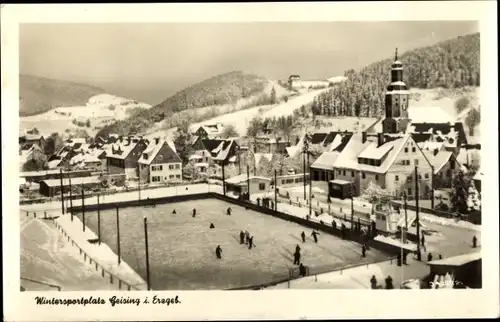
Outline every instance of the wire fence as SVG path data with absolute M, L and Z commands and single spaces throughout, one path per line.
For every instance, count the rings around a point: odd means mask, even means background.
M 40 285 L 45 286 L 49 288 L 54 288 L 58 290 L 58 291 L 62 291 L 62 287 L 58 285 L 44 282 L 28 278 L 20 276 L 22 277 L 19 278 L 23 281 L 26 281 L 30 283 L 34 283 Z M 23 287 L 22 285 L 23 290 L 27 290 L 26 285 Z

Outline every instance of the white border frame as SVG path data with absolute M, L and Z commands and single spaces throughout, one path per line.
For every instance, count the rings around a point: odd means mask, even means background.
M 498 103 L 496 1 L 449 2 L 415 2 L 285 3 L 196 4 L 28 5 L 2 5 L 1 13 L 2 115 L 2 160 L 4 292 L 4 318 L 9 321 L 130 320 L 260 319 L 306 319 L 357 318 L 493 317 L 499 315 L 498 216 L 498 139 L 497 135 Z M 64 23 L 87 22 L 183 22 L 346 21 L 378 21 L 382 19 L 386 21 L 425 20 L 474 20 L 480 22 L 481 44 L 481 103 L 483 112 L 481 132 L 486 139 L 482 141 L 483 199 L 482 251 L 483 255 L 483 290 L 402 291 L 316 290 L 254 291 L 208 291 L 154 292 L 169 298 L 178 294 L 183 304 L 171 306 L 151 305 L 92 306 L 37 306 L 34 301 L 35 293 L 20 293 L 19 288 L 19 239 L 18 204 L 12 201 L 19 199 L 18 190 L 11 187 L 17 186 L 18 164 L 17 159 L 9 156 L 17 155 L 17 141 L 14 134 L 18 133 L 18 88 L 18 24 L 29 22 L 57 22 Z M 59 292 L 50 294 L 63 298 L 91 295 L 108 298 L 113 295 L 145 297 L 145 293 L 101 292 Z

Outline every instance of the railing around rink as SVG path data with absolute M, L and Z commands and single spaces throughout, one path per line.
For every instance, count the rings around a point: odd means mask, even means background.
M 92 257 L 85 252 L 66 232 L 61 225 L 60 225 L 54 220 L 53 222 L 58 230 L 60 231 L 64 238 L 67 238 L 68 242 L 70 242 L 72 246 L 76 246 L 79 250 L 80 255 L 82 255 L 86 263 L 88 258 L 90 265 L 95 265 L 95 270 L 100 271 L 103 278 L 108 276 L 110 284 L 114 284 L 116 280 L 118 283 L 118 290 L 129 290 L 127 291 L 136 290 L 138 291 L 143 290 L 137 286 L 143 284 L 139 284 L 133 285 L 125 281 L 106 269 L 101 265 Z
M 48 283 L 39 281 L 33 279 L 22 277 L 20 277 L 21 280 L 28 281 L 28 282 L 37 284 L 45 286 L 52 288 L 56 288 L 58 291 L 62 291 L 62 287 L 58 285 Z M 26 287 L 22 287 L 24 288 L 25 291 L 26 289 Z

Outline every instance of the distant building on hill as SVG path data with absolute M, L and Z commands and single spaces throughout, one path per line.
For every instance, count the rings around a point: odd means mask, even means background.
M 224 126 L 219 123 L 215 123 L 217 124 L 201 125 L 193 134 L 195 135 L 202 138 L 217 138 L 222 136 L 224 130 Z
M 302 83 L 301 80 L 300 75 L 290 75 L 288 81 L 288 85 L 290 90 L 296 88 L 302 87 Z

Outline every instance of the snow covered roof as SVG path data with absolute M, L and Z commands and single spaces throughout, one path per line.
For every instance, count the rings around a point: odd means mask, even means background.
M 474 261 L 481 259 L 481 253 L 479 252 L 476 252 L 472 253 L 466 254 L 445 258 L 431 261 L 427 264 L 432 265 L 455 266 L 461 266 Z
M 401 137 L 395 138 L 385 138 L 386 142 L 377 148 L 376 143 L 370 141 L 362 142 L 362 134 L 356 134 L 351 138 L 346 146 L 337 158 L 334 165 L 334 168 L 341 168 L 380 173 L 385 173 L 391 167 L 399 153 L 405 144 L 410 139 L 410 135 L 407 134 Z M 385 157 L 379 166 L 364 164 L 358 162 L 358 157 L 363 158 L 375 158 L 379 159 L 381 155 Z M 369 149 L 367 152 L 363 152 L 367 149 Z
M 168 140 L 159 140 L 157 145 L 154 139 L 143 152 L 138 162 L 142 164 L 151 164 L 152 160 L 156 157 L 164 145 L 166 144 L 170 151 L 167 151 L 167 153 L 175 155 L 174 159 L 178 159 L 178 157 L 174 149 L 174 143 Z M 147 158 L 145 158 L 146 153 L 147 154 Z M 167 161 L 169 160 L 164 160 Z
M 73 186 L 89 184 L 96 184 L 101 182 L 101 180 L 97 177 L 77 177 L 75 178 L 71 178 L 71 185 Z M 53 187 L 60 186 L 62 180 L 58 179 L 47 179 L 47 180 L 40 181 L 44 183 L 48 186 Z M 69 178 L 64 178 L 63 181 L 63 186 L 69 186 Z
M 378 147 L 376 142 L 372 142 L 372 143 L 362 151 L 358 157 L 359 158 L 363 158 L 379 160 L 383 158 L 390 150 L 394 148 L 394 145 L 390 144 L 383 144 L 382 146 Z
M 226 180 L 226 183 L 233 184 L 239 184 L 247 181 L 247 175 L 245 174 L 241 174 L 234 177 L 230 178 Z M 267 181 L 271 181 L 271 179 L 269 178 L 258 176 L 249 176 L 249 179 L 258 179 Z
M 423 152 L 429 161 L 434 167 L 434 174 L 438 173 L 450 159 L 453 155 L 453 153 L 449 151 L 441 150 L 436 155 L 431 151 L 423 151 Z
M 340 153 L 338 152 L 323 152 L 316 160 L 311 166 L 313 168 L 329 170 L 332 170 L 334 164 Z
M 329 181 L 332 183 L 345 185 L 346 184 L 353 184 L 349 181 L 338 179 L 333 180 Z
M 48 164 L 47 163 L 49 169 L 54 169 L 58 167 L 61 162 L 61 160 L 59 159 L 54 159 L 56 160 L 49 161 Z

